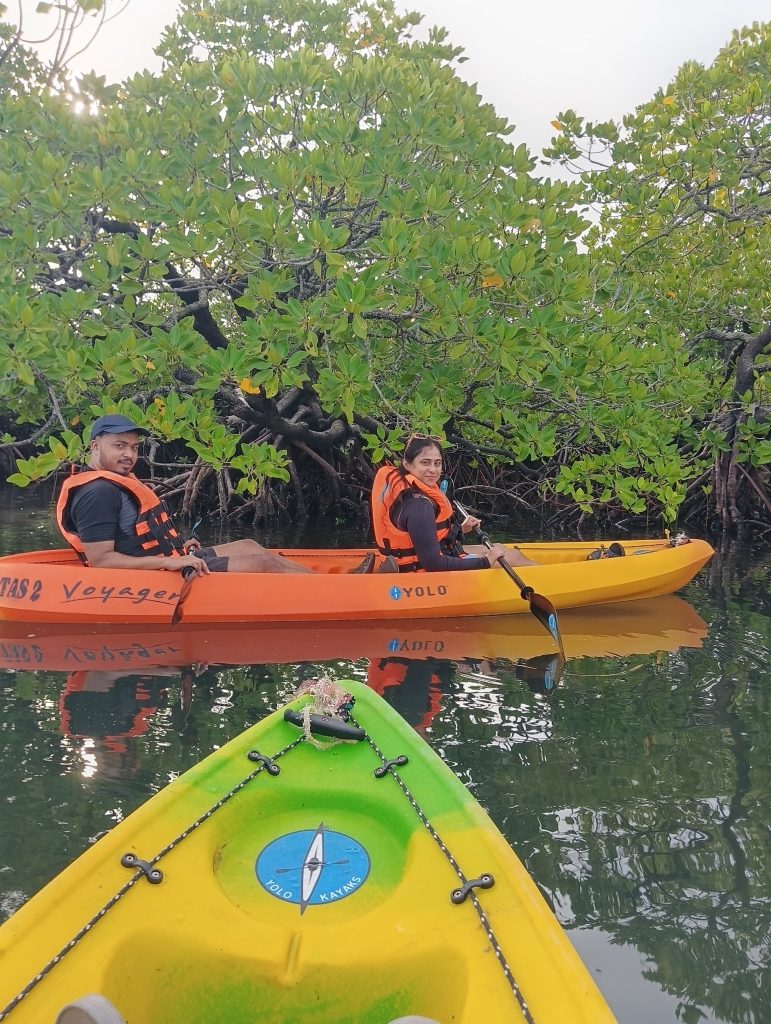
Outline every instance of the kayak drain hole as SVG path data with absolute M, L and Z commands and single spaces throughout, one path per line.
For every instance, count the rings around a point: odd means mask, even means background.
M 495 883 L 494 878 L 491 874 L 487 873 L 477 878 L 466 881 L 462 886 L 452 891 L 450 895 L 451 901 L 455 904 L 460 904 L 464 902 L 473 889 L 477 888 L 486 889 L 490 889 Z

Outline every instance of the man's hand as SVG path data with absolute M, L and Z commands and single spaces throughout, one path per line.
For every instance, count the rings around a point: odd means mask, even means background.
M 210 569 L 206 562 L 194 554 L 185 554 L 178 557 L 170 557 L 164 560 L 164 564 L 160 567 L 164 570 L 181 572 L 188 567 L 193 569 L 198 576 L 210 574 Z
M 197 538 L 193 537 L 192 538 L 185 540 L 183 544 L 183 550 L 184 554 L 189 554 L 193 552 L 196 552 L 202 548 L 200 542 Z

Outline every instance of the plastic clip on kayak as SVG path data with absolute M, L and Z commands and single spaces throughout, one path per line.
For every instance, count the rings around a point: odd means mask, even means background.
M 346 740 L 360 741 L 366 738 L 364 730 L 336 717 L 317 714 L 312 713 L 309 717 L 310 729 L 312 734 Z M 304 729 L 305 718 L 302 712 L 289 709 L 284 712 L 284 720 Z

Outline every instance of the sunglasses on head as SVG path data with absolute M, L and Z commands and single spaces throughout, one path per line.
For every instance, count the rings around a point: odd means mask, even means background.
M 409 435 L 405 442 L 405 448 L 409 446 L 414 440 L 429 440 L 440 445 L 444 443 L 445 439 L 439 436 L 415 432 Z

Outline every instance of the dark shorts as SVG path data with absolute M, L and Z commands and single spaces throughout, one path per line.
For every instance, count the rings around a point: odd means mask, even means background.
M 193 553 L 204 560 L 211 572 L 227 572 L 229 560 L 228 556 L 221 556 L 217 555 L 213 547 L 204 547 Z

